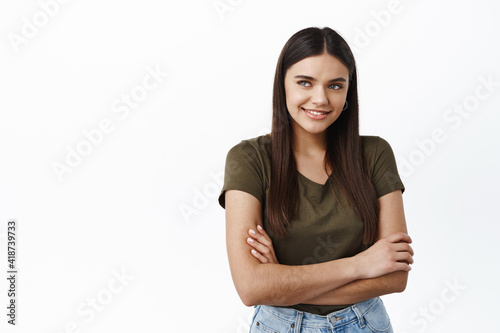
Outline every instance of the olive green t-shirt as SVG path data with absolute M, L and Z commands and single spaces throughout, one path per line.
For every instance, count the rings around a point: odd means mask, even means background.
M 304 265 L 325 262 L 356 255 L 368 247 L 362 243 L 364 227 L 362 221 L 351 207 L 340 189 L 329 180 L 324 184 L 315 183 L 298 172 L 299 209 L 297 218 L 287 227 L 288 236 L 285 240 L 275 236 L 266 225 L 265 214 L 270 178 L 270 134 L 242 141 L 231 149 L 227 154 L 223 187 L 218 199 L 221 206 L 225 208 L 224 192 L 231 189 L 244 191 L 256 197 L 262 204 L 263 227 L 272 239 L 276 256 L 280 264 L 291 265 Z M 360 136 L 363 150 L 368 162 L 370 176 L 378 197 L 396 190 L 404 191 L 404 186 L 399 176 L 394 155 L 388 142 L 377 136 Z M 337 305 L 296 304 L 289 307 L 302 311 L 322 315 L 348 307 L 353 304 Z

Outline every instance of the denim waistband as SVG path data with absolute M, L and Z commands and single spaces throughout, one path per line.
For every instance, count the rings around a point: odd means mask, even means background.
M 262 309 L 278 317 L 283 320 L 302 326 L 327 327 L 343 326 L 344 325 L 353 322 L 355 319 L 359 321 L 360 326 L 364 326 L 364 316 L 380 299 L 376 297 L 365 301 L 360 302 L 341 310 L 330 313 L 327 315 L 318 315 L 290 308 L 277 307 L 266 305 L 260 305 Z

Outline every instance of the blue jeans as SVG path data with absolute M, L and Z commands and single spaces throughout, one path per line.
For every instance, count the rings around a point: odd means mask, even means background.
M 290 308 L 283 308 L 264 305 L 255 305 L 255 311 L 250 330 L 250 333 L 317 333 L 364 332 L 362 333 L 376 332 L 393 333 L 393 331 L 388 314 L 382 301 L 378 296 L 369 300 L 355 304 L 347 308 L 333 312 L 325 316 L 318 315 L 300 311 Z

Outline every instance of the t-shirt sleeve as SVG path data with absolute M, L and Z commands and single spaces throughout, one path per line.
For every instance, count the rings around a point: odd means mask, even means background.
M 223 186 L 217 202 L 225 209 L 225 191 L 230 190 L 238 190 L 246 192 L 256 197 L 262 204 L 265 196 L 265 190 L 263 184 L 263 165 L 261 156 L 256 147 L 245 141 L 243 141 L 229 150 L 226 159 Z
M 392 149 L 388 142 L 382 138 L 377 137 L 377 140 L 374 158 L 375 158 L 372 171 L 372 181 L 378 198 L 384 195 L 399 189 L 403 194 L 405 189 L 398 172 L 397 166 L 394 154 Z

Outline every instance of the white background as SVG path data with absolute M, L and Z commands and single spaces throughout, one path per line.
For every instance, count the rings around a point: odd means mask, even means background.
M 205 0 L 185 1 L 31 1 L 24 0 L 0 4 L 0 162 L 0 240 L 2 276 L 7 276 L 6 227 L 8 219 L 18 219 L 18 268 L 17 326 L 7 325 L 7 279 L 0 279 L 1 332 L 246 332 L 253 309 L 243 306 L 232 285 L 225 252 L 224 211 L 216 202 L 227 151 L 239 141 L 265 133 L 270 129 L 272 83 L 275 65 L 282 46 L 293 33 L 308 26 L 328 26 L 340 32 L 355 51 L 359 77 L 361 134 L 382 136 L 392 145 L 405 186 L 405 212 L 416 255 L 406 292 L 383 297 L 397 332 L 492 332 L 498 308 L 498 262 L 494 245 L 498 242 L 499 128 L 500 77 L 498 36 L 500 4 L 494 1 L 426 1 L 422 0 L 322 1 Z M 78 147 L 88 154 L 68 167 L 65 159 Z M 142 100 L 128 110 L 121 98 L 133 93 Z M 99 136 L 95 131 L 103 120 L 113 129 Z M 157 83 L 147 78 L 150 71 L 161 72 Z M 90 147 L 85 132 L 96 134 Z M 67 167 L 58 177 L 54 165 Z M 146 77 L 150 90 L 141 87 Z M 432 136 L 439 131 L 439 143 Z

